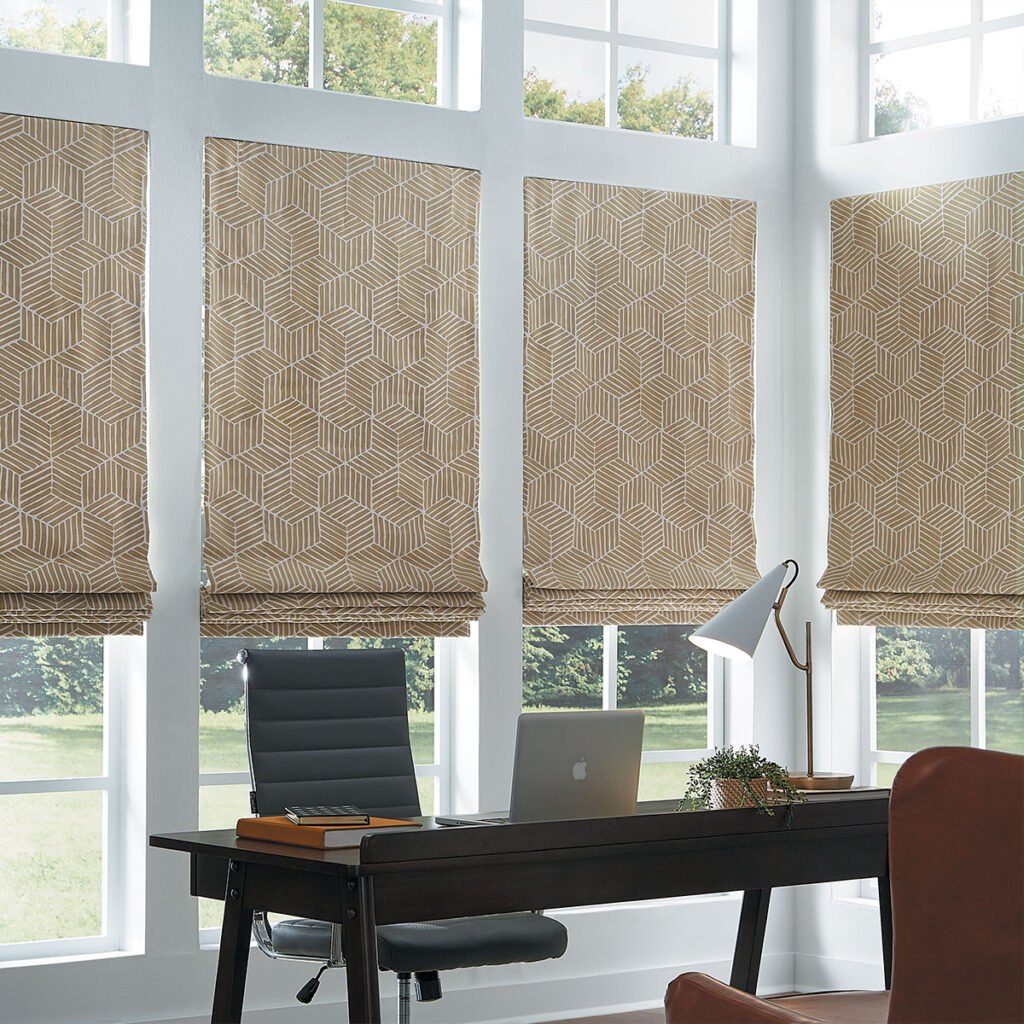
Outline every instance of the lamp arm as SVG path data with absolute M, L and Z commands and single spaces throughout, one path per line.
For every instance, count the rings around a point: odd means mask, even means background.
M 775 621 L 791 661 L 799 670 L 805 672 L 806 682 L 807 742 L 807 776 L 813 778 L 813 754 L 812 667 L 811 624 L 808 620 L 805 624 L 806 646 L 806 663 L 801 663 L 795 652 L 781 620 L 781 609 L 792 580 L 781 591 L 777 600 L 773 606 Z

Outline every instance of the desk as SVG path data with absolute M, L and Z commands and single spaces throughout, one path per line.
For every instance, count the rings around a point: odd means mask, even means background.
M 236 838 L 231 829 L 150 836 L 150 845 L 190 854 L 192 894 L 226 901 L 212 1014 L 214 1024 L 240 1021 L 254 909 L 341 923 L 343 931 L 350 1023 L 380 1022 L 375 926 L 381 924 L 744 890 L 731 982 L 749 992 L 755 992 L 771 888 L 876 876 L 879 882 L 886 988 L 890 977 L 892 935 L 887 862 L 888 789 L 812 794 L 806 804 L 795 806 L 792 827 L 786 828 L 784 809 L 770 817 L 749 810 L 674 812 L 673 801 L 639 805 L 638 814 L 627 817 L 453 828 L 437 827 L 428 817 L 422 830 L 364 836 L 360 849 L 319 851 Z

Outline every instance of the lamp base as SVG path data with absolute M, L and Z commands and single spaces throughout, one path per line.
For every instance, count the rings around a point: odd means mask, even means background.
M 853 774 L 816 771 L 811 777 L 805 773 L 793 772 L 789 774 L 790 781 L 798 790 L 842 790 L 850 788 L 854 778 Z

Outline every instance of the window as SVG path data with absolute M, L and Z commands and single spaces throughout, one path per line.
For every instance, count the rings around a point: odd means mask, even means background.
M 451 641 L 437 641 L 427 638 L 385 640 L 365 638 L 320 639 L 314 638 L 221 639 L 204 638 L 201 642 L 201 671 L 199 744 L 200 772 L 199 828 L 233 828 L 238 818 L 251 815 L 249 800 L 250 787 L 244 721 L 244 693 L 237 653 L 243 647 L 283 650 L 396 647 L 405 651 L 411 741 L 423 814 L 430 815 L 441 806 L 447 806 L 447 757 L 443 756 L 442 715 L 435 728 L 435 698 L 443 698 L 444 687 L 435 688 L 435 647 L 442 648 Z M 212 928 L 220 926 L 223 910 L 221 902 L 202 899 L 200 903 L 200 928 Z
M 645 710 L 644 744 L 638 800 L 677 799 L 684 794 L 688 764 L 722 741 L 721 691 L 718 662 L 688 642 L 691 626 L 547 626 L 523 628 L 523 702 L 525 711 L 636 708 Z
M 933 745 L 966 745 L 1024 753 L 1024 677 L 1022 673 L 1023 633 L 1012 631 L 894 627 L 861 629 L 861 658 L 866 677 L 866 730 L 862 777 L 866 783 L 889 786 L 899 766 L 914 751 Z
M 1018 0 L 871 0 L 867 74 L 872 102 L 866 105 L 870 120 L 867 135 L 877 136 L 1024 113 L 1024 4 Z
M 205 65 L 208 72 L 218 75 L 472 110 L 479 106 L 479 0 L 361 0 L 357 4 L 336 0 L 256 0 L 242 4 L 235 0 L 206 0 L 204 24 Z
M 148 0 L 6 0 L 0 7 L 0 45 L 15 48 L 141 64 L 148 64 L 149 11 Z
M 529 117 L 728 142 L 728 71 L 729 7 L 725 0 L 695 0 L 672 4 L 655 0 L 526 0 L 524 50 L 524 113 Z
M 121 860 L 122 836 L 121 703 L 116 673 L 109 672 L 109 646 L 127 639 L 69 638 L 2 640 L 0 647 L 0 832 L 4 837 L 5 898 L 0 905 L 0 959 L 96 952 L 120 948 L 123 913 Z

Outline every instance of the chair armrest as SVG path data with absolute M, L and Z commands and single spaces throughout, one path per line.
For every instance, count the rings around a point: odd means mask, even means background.
M 691 972 L 679 976 L 670 983 L 665 996 L 666 1024 L 818 1024 L 819 1020 L 771 1003 L 732 987 L 701 973 Z

